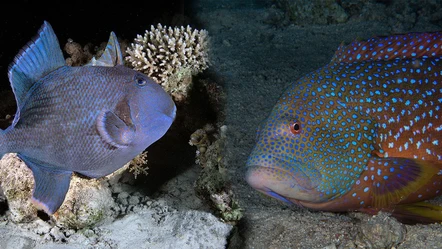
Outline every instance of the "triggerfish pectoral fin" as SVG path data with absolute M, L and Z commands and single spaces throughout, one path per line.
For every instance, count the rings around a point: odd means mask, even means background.
M 55 170 L 52 168 L 47 168 L 38 164 L 31 159 L 22 155 L 18 155 L 26 164 L 32 171 L 34 178 L 35 185 L 33 194 L 32 201 L 35 205 L 43 210 L 50 215 L 51 215 L 60 207 L 64 200 L 67 192 L 69 188 L 72 172 L 67 171 Z
M 99 116 L 97 120 L 97 129 L 101 137 L 109 144 L 118 148 L 122 148 L 126 147 L 134 140 L 135 136 L 135 130 L 134 126 L 128 125 L 119 117 L 115 113 L 108 111 L 102 111 Z

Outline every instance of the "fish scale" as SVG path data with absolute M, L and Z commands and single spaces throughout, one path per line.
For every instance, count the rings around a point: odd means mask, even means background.
M 342 85 L 339 89 L 330 84 L 333 80 L 322 82 L 323 93 L 328 98 L 336 95 L 339 99 L 348 94 L 343 100 L 347 105 L 351 105 L 355 110 L 366 113 L 377 123 L 376 142 L 381 154 L 385 157 L 409 157 L 427 160 L 441 160 L 439 142 L 441 138 L 442 124 L 439 120 L 442 111 L 440 107 L 442 100 L 441 96 L 442 90 L 440 82 L 440 72 L 435 67 L 440 67 L 440 58 L 431 59 L 397 60 L 390 62 L 379 62 L 351 64 L 347 64 L 332 68 L 336 74 L 335 81 L 341 80 Z M 420 79 L 420 75 L 425 75 L 425 80 Z M 368 71 L 376 72 L 367 76 Z M 312 95 L 316 90 L 311 90 Z M 431 132 L 427 132 L 430 128 Z
M 441 105 L 442 101 L 442 44 L 442 35 L 438 33 L 412 33 L 387 37 L 379 37 L 340 46 L 329 64 L 307 75 L 288 87 L 260 128 L 255 146 L 247 162 L 247 180 L 251 186 L 266 194 L 286 202 L 321 210 L 338 211 L 358 210 L 369 212 L 396 208 L 394 215 L 403 217 L 402 211 L 410 212 L 408 206 L 398 209 L 399 204 L 410 203 L 438 196 L 442 179 L 438 174 L 442 168 L 440 141 L 442 137 Z

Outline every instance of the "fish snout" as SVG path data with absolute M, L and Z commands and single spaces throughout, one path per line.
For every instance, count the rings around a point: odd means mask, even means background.
M 163 120 L 163 122 L 168 123 L 169 127 L 174 121 L 176 116 L 176 113 L 177 109 L 175 104 L 171 97 L 168 95 L 164 98 L 163 102 L 158 102 L 158 106 L 157 109 L 151 111 L 155 116 L 156 114 L 157 119 Z
M 312 167 L 307 167 L 298 161 L 290 160 L 285 160 L 273 156 L 269 159 L 268 157 L 265 163 L 261 164 L 256 163 L 260 160 L 249 159 L 247 165 L 246 180 L 250 186 L 267 195 L 286 202 L 295 203 L 299 200 L 304 201 L 317 201 L 318 199 L 316 188 L 322 180 L 320 172 Z
M 172 100 L 171 107 L 170 106 L 169 111 L 167 115 L 173 120 L 175 119 L 176 115 L 176 106 Z

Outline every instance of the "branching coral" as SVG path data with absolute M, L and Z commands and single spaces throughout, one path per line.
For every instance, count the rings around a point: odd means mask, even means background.
M 191 83 L 188 78 L 208 68 L 209 64 L 209 39 L 207 30 L 200 30 L 193 29 L 189 26 L 185 27 L 175 28 L 159 25 L 156 28 L 152 25 L 150 31 L 146 30 L 144 36 L 138 35 L 127 51 L 128 55 L 125 60 L 136 70 L 144 73 L 151 77 L 159 83 L 170 93 L 175 97 L 180 97 L 180 95 L 186 95 L 188 89 Z
M 199 129 L 192 134 L 190 138 L 189 144 L 197 147 L 196 163 L 200 164 L 203 167 L 195 185 L 195 189 L 198 195 L 209 201 L 210 204 L 217 210 L 224 221 L 234 224 L 242 218 L 243 214 L 243 210 L 239 205 L 232 191 L 228 179 L 225 158 L 223 155 L 223 150 L 226 139 L 226 134 L 227 126 L 222 126 L 219 130 L 219 134 L 213 125 L 206 125 L 203 129 Z
M 146 175 L 148 174 L 147 169 L 148 171 L 148 166 L 146 166 L 148 160 L 147 159 L 147 150 L 146 152 L 142 152 L 142 153 L 138 155 L 127 164 L 129 164 L 128 166 L 129 172 L 132 172 L 135 178 L 136 179 L 138 175 L 143 174 L 141 175 Z

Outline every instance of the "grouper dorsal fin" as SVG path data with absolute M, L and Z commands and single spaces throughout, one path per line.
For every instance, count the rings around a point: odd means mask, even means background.
M 111 32 L 110 37 L 105 50 L 99 59 L 95 59 L 95 57 L 93 57 L 91 61 L 84 66 L 103 66 L 112 67 L 118 65 L 123 65 L 123 58 L 119 44 L 116 36 L 114 32 Z
M 13 62 L 9 67 L 8 74 L 9 80 L 13 89 L 19 110 L 23 105 L 24 100 L 29 90 L 34 84 L 38 80 L 56 69 L 65 65 L 65 61 L 56 36 L 50 24 L 46 20 L 39 30 L 36 37 L 34 38 L 26 45 L 22 49 L 16 56 Z
M 431 33 L 412 33 L 382 37 L 375 37 L 365 41 L 355 41 L 348 45 L 342 45 L 339 47 L 331 61 L 335 63 L 347 63 L 367 61 L 390 61 L 398 59 L 410 59 L 414 58 L 418 59 L 423 58 L 439 57 L 442 56 L 442 32 L 435 32 Z

